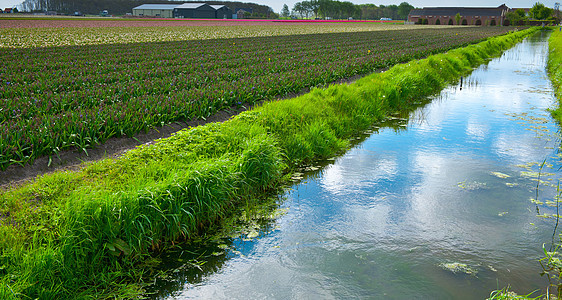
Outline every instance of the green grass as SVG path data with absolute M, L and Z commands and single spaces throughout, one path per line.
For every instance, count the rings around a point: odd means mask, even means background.
M 556 96 L 559 102 L 562 101 L 562 31 L 561 33 L 558 27 L 552 33 L 549 39 L 549 52 L 548 69 L 550 78 L 553 84 Z M 562 123 L 562 109 L 559 104 L 559 106 L 551 111 L 553 116 L 558 122 Z
M 487 300 L 525 300 L 534 300 L 541 299 L 542 296 L 538 296 L 534 297 L 530 296 L 534 293 L 532 293 L 525 295 L 519 295 L 512 291 L 510 287 L 509 286 L 498 290 L 494 291 L 490 293 L 490 298 L 487 298 Z
M 268 102 L 222 123 L 214 123 L 181 131 L 171 137 L 128 152 L 121 158 L 91 163 L 79 172 L 61 172 L 40 177 L 34 182 L 0 194 L 0 299 L 37 298 L 44 299 L 130 297 L 140 292 L 142 281 L 153 262 L 150 258 L 153 253 L 164 250 L 175 242 L 201 236 L 218 224 L 239 206 L 258 201 L 262 195 L 275 192 L 297 166 L 332 156 L 346 149 L 354 136 L 394 112 L 409 109 L 421 98 L 436 93 L 492 56 L 497 56 L 536 29 L 493 38 L 479 44 L 395 66 L 383 73 L 373 74 L 348 85 L 336 85 L 323 89 L 313 89 L 311 93 L 289 100 Z

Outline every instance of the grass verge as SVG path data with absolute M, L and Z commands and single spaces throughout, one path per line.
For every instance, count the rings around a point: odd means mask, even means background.
M 437 92 L 491 57 L 499 55 L 537 29 L 529 29 L 490 39 L 484 42 L 393 67 L 384 73 L 373 74 L 348 85 L 330 86 L 290 100 L 269 102 L 253 110 L 245 112 L 223 123 L 213 123 L 179 132 L 173 136 L 133 150 L 118 159 L 109 159 L 89 164 L 79 172 L 60 172 L 40 177 L 35 182 L 0 193 L 0 299 L 28 298 L 52 299 L 79 298 L 132 297 L 142 292 L 141 283 L 152 263 L 151 254 L 166 248 L 175 242 L 202 235 L 232 211 L 234 207 L 255 201 L 263 194 L 275 191 L 296 166 L 332 156 L 348 147 L 350 138 L 394 112 L 412 107 L 415 101 Z
M 553 85 L 556 97 L 560 103 L 562 100 L 562 34 L 560 27 L 553 31 L 549 39 L 549 49 L 548 70 L 551 81 Z M 562 107 L 559 106 L 555 109 L 551 110 L 552 116 L 560 123 L 562 123 Z

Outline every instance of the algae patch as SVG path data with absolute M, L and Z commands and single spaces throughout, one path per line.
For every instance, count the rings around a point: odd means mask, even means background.
M 491 174 L 499 178 L 502 178 L 503 179 L 511 177 L 512 176 L 499 172 L 491 172 Z
M 460 182 L 456 185 L 461 189 L 473 191 L 472 190 L 486 189 L 488 188 L 486 183 L 479 182 L 475 181 L 471 182 L 467 182 L 466 180 L 462 182 Z
M 474 269 L 470 267 L 466 264 L 457 262 L 452 262 L 454 263 L 443 263 L 439 265 L 442 269 L 449 271 L 456 274 L 459 273 L 463 273 L 469 275 L 476 275 L 478 272 Z

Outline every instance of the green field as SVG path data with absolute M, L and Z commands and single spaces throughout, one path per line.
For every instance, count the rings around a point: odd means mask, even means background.
M 384 25 L 343 23 L 324 25 L 277 25 L 236 27 L 226 26 L 157 27 L 61 28 L 0 28 L 2 38 L 19 39 L 19 48 L 0 47 L 0 60 L 7 63 L 0 65 L 0 171 L 14 164 L 25 165 L 42 156 L 54 156 L 63 150 L 76 149 L 85 151 L 115 136 L 133 136 L 137 133 L 173 122 L 207 117 L 219 110 L 229 107 L 251 104 L 300 92 L 306 88 L 326 85 L 334 81 L 373 72 L 400 63 L 474 43 L 489 37 L 503 34 L 514 28 L 502 27 L 443 27 L 439 29 L 426 28 L 409 30 L 402 26 L 389 27 Z M 169 40 L 182 39 L 178 41 L 159 42 L 139 38 L 138 34 Z M 93 38 L 81 34 L 81 30 L 93 30 Z M 37 48 L 36 41 L 54 40 Z M 82 46 L 64 46 L 69 39 Z M 180 31 L 190 36 L 169 37 Z M 228 36 L 244 36 L 239 38 L 223 38 Z M 104 40 L 108 37 L 114 37 L 119 40 Z M 113 30 L 121 32 L 117 36 Z

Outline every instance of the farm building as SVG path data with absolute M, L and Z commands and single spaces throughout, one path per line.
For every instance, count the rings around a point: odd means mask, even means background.
M 174 10 L 174 18 L 197 18 L 212 19 L 216 18 L 216 12 L 214 8 L 207 4 L 203 3 L 185 3 L 176 7 Z
M 174 18 L 195 18 L 214 19 L 216 18 L 221 19 L 232 18 L 232 12 L 227 6 L 221 5 L 209 5 L 205 3 L 184 3 L 182 4 L 144 4 L 133 8 L 133 15 L 140 17 L 151 17 Z
M 137 7 L 133 8 L 133 16 L 148 16 L 153 17 L 172 18 L 173 14 L 174 8 L 179 5 L 173 4 L 144 4 Z
M 232 18 L 232 13 L 230 9 L 227 6 L 223 5 L 211 5 L 211 7 L 215 9 L 215 18 L 220 19 L 228 19 Z
M 495 7 L 434 7 L 419 9 L 413 9 L 408 16 L 408 21 L 419 24 L 440 25 L 465 25 L 492 26 L 503 25 L 505 16 L 509 9 L 505 4 Z

